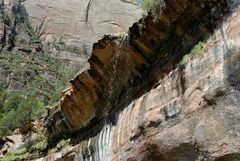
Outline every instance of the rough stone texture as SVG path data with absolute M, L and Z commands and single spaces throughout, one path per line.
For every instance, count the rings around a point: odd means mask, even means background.
M 151 15 L 144 19 L 145 28 L 140 33 L 138 24 L 134 24 L 127 35 L 119 42 L 119 37 L 106 36 L 93 46 L 93 55 L 89 60 L 91 68 L 76 77 L 72 82 L 72 86 L 63 92 L 63 96 L 60 105 L 47 117 L 45 125 L 51 135 L 74 130 L 79 130 L 74 137 L 78 144 L 68 152 L 53 154 L 41 160 L 65 160 L 132 161 L 191 161 L 195 160 L 224 161 L 240 161 L 240 128 L 239 124 L 240 92 L 239 82 L 240 68 L 240 32 L 239 28 L 240 22 L 239 16 L 240 8 L 236 7 L 233 13 L 228 17 L 229 10 L 225 10 L 229 1 L 205 3 L 203 8 L 196 2 L 182 0 L 177 2 L 169 1 L 163 14 L 157 23 L 152 23 Z M 207 42 L 202 52 L 195 58 L 191 60 L 185 65 L 175 69 L 174 67 L 181 56 L 187 53 L 191 47 L 204 37 L 208 37 Z M 239 0 L 233 3 L 240 4 Z M 218 8 L 213 7 L 220 4 Z M 213 33 L 212 28 L 216 28 Z
M 141 97 L 135 100 L 121 112 L 115 125 L 107 124 L 98 135 L 82 142 L 68 153 L 61 153 L 47 157 L 45 160 L 59 160 L 72 156 L 77 160 L 96 160 L 103 161 L 110 160 L 114 161 L 119 160 L 138 161 L 142 160 L 147 161 L 151 160 L 162 161 L 173 161 L 177 160 L 182 161 L 204 160 L 229 161 L 235 161 L 240 160 L 240 156 L 239 152 L 240 142 L 239 110 L 240 106 L 239 76 L 240 68 L 240 39 L 239 41 L 240 32 L 238 28 L 240 21 L 239 17 L 240 9 L 237 10 L 219 30 L 216 30 L 214 36 L 211 37 L 204 49 L 204 53 L 187 63 L 185 67 L 181 69 L 176 69 L 163 78 L 159 85 Z M 184 89 L 182 86 L 182 79 L 184 79 Z
M 100 39 L 104 34 L 109 33 L 113 33 L 126 32 L 128 28 L 132 23 L 137 21 L 142 15 L 142 10 L 137 6 L 127 1 L 115 0 L 50 0 L 26 0 L 24 3 L 27 10 L 29 14 L 31 22 L 36 29 L 40 38 L 46 41 L 51 41 L 49 42 L 58 41 L 62 41 L 71 44 L 81 46 L 85 45 L 89 48 L 91 48 L 93 43 Z
M 240 128 L 239 123 L 240 93 L 239 89 L 240 59 L 240 31 L 239 29 L 240 21 L 239 17 L 240 11 L 239 7 L 228 20 L 218 29 L 214 33 L 209 39 L 202 53 L 194 59 L 189 61 L 184 67 L 178 68 L 171 72 L 158 82 L 157 86 L 139 98 L 135 100 L 122 111 L 118 114 L 118 118 L 115 124 L 106 124 L 98 135 L 83 141 L 67 152 L 61 152 L 44 158 L 44 160 L 74 160 L 122 161 L 193 161 L 197 160 L 222 161 L 236 161 L 240 160 Z
M 181 0 L 176 6 L 170 1 L 167 5 L 165 12 L 160 18 L 160 22 L 154 25 L 151 18 L 147 17 L 144 21 L 146 26 L 142 33 L 138 35 L 136 24 L 131 28 L 128 35 L 124 36 L 123 41 L 118 41 L 119 37 L 106 36 L 93 46 L 93 55 L 89 60 L 91 68 L 76 77 L 72 82 L 72 86 L 64 92 L 59 107 L 47 119 L 45 124 L 50 134 L 54 135 L 63 132 L 81 129 L 76 134 L 80 140 L 75 138 L 76 146 L 67 152 L 49 155 L 41 160 L 77 160 L 122 161 L 191 161 L 195 160 L 220 161 L 235 161 L 240 160 L 240 128 L 239 123 L 240 93 L 239 89 L 240 61 L 240 32 L 239 28 L 240 22 L 239 16 L 240 8 L 236 7 L 231 16 L 224 18 L 218 14 L 225 11 L 220 7 L 215 12 L 210 7 L 211 14 L 204 15 L 196 2 Z M 189 51 L 189 47 L 208 34 L 207 43 L 201 54 L 183 66 L 175 69 L 173 67 L 178 57 Z M 154 50 L 159 41 L 165 47 Z M 212 23 L 217 25 L 215 31 L 211 32 Z M 105 122 L 101 120 L 107 112 L 107 118 Z M 226 3 L 221 0 L 220 5 L 226 7 Z M 192 19 L 186 20 L 185 14 Z M 204 22 L 193 24 L 197 20 Z M 207 7 L 202 10 L 208 13 Z M 239 0 L 234 2 L 239 5 Z M 168 39 L 169 42 L 162 41 Z M 126 43 L 128 39 L 131 43 Z M 203 20 L 207 17 L 207 21 Z
M 148 39 L 142 42 L 141 41 L 145 36 L 143 35 L 139 36 L 139 30 L 137 22 L 130 30 L 132 31 L 122 37 L 118 36 L 106 36 L 93 46 L 92 56 L 89 60 L 90 65 L 90 69 L 77 76 L 72 82 L 72 86 L 63 92 L 63 96 L 60 104 L 57 110 L 53 112 L 46 122 L 47 126 L 51 133 L 56 133 L 64 131 L 67 129 L 77 129 L 89 123 L 92 118 L 93 118 L 97 112 L 100 118 L 111 109 L 111 102 L 108 101 L 117 97 L 126 84 L 137 77 L 141 77 L 141 70 L 147 67 L 152 56 L 152 51 L 147 47 L 151 45 L 152 48 L 154 44 L 150 44 L 153 39 L 157 31 L 150 30 L 143 34 L 148 35 Z M 163 34 L 155 41 L 159 41 L 165 38 L 165 34 L 170 30 L 163 21 L 173 22 L 179 14 L 182 12 L 186 5 L 180 5 L 177 3 L 172 7 L 177 9 L 174 16 L 163 16 L 163 20 L 153 26 L 158 28 L 161 24 L 165 33 L 161 30 L 159 34 Z M 152 18 L 148 17 L 145 23 L 149 23 L 149 26 L 153 25 Z M 132 41 L 133 47 L 129 47 L 129 41 Z M 141 53 L 135 51 L 141 49 Z
M 240 22 L 239 16 L 240 8 L 236 7 L 234 11 L 230 16 L 226 1 L 207 3 L 200 1 L 181 0 L 177 1 L 169 1 L 163 14 L 155 24 L 153 18 L 149 16 L 132 26 L 127 34 L 120 36 L 106 36 L 93 46 L 93 54 L 89 61 L 91 69 L 79 74 L 71 81 L 72 85 L 62 93 L 63 97 L 55 110 L 51 111 L 45 122 L 50 137 L 67 132 L 74 132 L 71 134 L 74 147 L 67 147 L 58 152 L 37 160 L 40 161 L 58 161 L 81 160 L 114 161 L 196 161 L 204 160 L 211 161 L 240 161 L 240 128 L 239 124 L 240 92 L 240 60 L 240 32 L 239 28 Z M 189 52 L 198 41 L 207 39 L 207 43 L 202 52 L 183 66 L 176 68 L 178 62 L 182 56 Z M 68 56 L 60 55 L 59 57 L 65 59 L 74 59 L 75 55 Z M 234 4 L 239 4 L 240 2 L 235 0 Z
M 7 136 L 3 137 L 3 140 L 4 142 L 0 150 L 0 159 L 9 152 L 17 151 L 20 148 L 26 146 L 30 143 L 34 142 L 36 140 L 36 136 L 38 135 L 34 134 L 28 135 L 28 136 L 20 134 L 19 132 L 18 134 L 14 134 L 10 136 Z
M 216 25 L 218 21 L 223 21 L 223 15 L 218 12 L 227 12 L 226 4 L 225 0 L 219 3 L 220 7 L 212 13 L 212 8 L 214 4 L 205 4 L 205 8 L 199 7 L 199 2 L 194 2 L 183 0 L 176 2 L 170 1 L 167 5 L 165 12 L 160 16 L 158 21 L 154 23 L 153 17 L 149 16 L 132 26 L 127 34 L 121 37 L 117 36 L 106 36 L 93 46 L 92 56 L 89 60 L 90 65 L 90 69 L 78 75 L 71 82 L 73 85 L 63 92 L 63 96 L 57 108 L 46 121 L 46 126 L 51 133 L 56 133 L 70 131 L 73 129 L 78 129 L 90 123 L 91 118 L 102 119 L 109 113 L 115 113 L 115 111 L 124 107 L 124 104 L 130 103 L 134 97 L 141 96 L 155 84 L 173 69 L 173 67 L 182 55 L 186 54 L 192 46 L 204 37 L 206 37 L 212 32 L 212 28 Z M 191 19 L 182 22 L 192 13 Z M 146 27 L 141 27 L 143 23 Z

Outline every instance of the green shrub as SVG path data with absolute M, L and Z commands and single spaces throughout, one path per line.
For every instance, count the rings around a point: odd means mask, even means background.
M 75 71 L 70 71 L 66 69 L 62 63 L 57 59 L 51 56 L 50 55 L 50 47 L 45 45 L 43 49 L 44 53 L 40 54 L 28 55 L 24 53 L 15 53 L 17 54 L 8 53 L 2 54 L 0 59 L 1 65 L 5 63 L 8 68 L 9 72 L 18 75 L 18 73 L 28 73 L 29 78 L 27 84 L 22 88 L 17 89 L 14 91 L 9 91 L 5 90 L 3 86 L 0 86 L 0 137 L 4 135 L 8 135 L 16 128 L 21 127 L 25 123 L 39 117 L 44 110 L 44 106 L 50 105 L 54 105 L 59 100 L 61 92 L 67 85 L 69 79 L 73 77 Z M 26 64 L 23 66 L 19 65 L 23 62 Z M 41 102 L 45 104 L 39 103 Z
M 51 96 L 50 100 L 50 104 L 53 104 L 59 101 L 61 95 L 61 91 L 58 90 L 54 92 Z
M 29 121 L 36 119 L 43 113 L 45 105 L 54 104 L 59 100 L 61 92 L 67 85 L 70 78 L 74 76 L 74 71 L 70 71 L 64 67 L 64 64 L 58 59 L 51 55 L 51 51 L 54 47 L 54 45 L 50 43 L 46 45 L 42 45 L 43 49 L 43 52 L 37 53 L 27 53 L 17 50 L 7 51 L 3 50 L 0 55 L 0 66 L 9 73 L 16 79 L 22 79 L 22 77 L 26 77 L 14 91 L 10 91 L 4 88 L 4 86 L 0 85 L 0 137 L 11 133 L 15 128 L 19 128 Z M 7 14 L 0 16 L 9 28 L 13 28 L 12 20 L 15 19 L 17 23 L 16 29 L 20 28 L 25 30 L 31 39 L 31 42 L 25 41 L 24 37 L 19 36 L 18 30 L 14 31 L 15 36 L 11 36 L 9 41 L 13 41 L 14 46 L 16 46 L 30 50 L 36 46 L 31 45 L 40 41 L 30 23 L 26 9 L 21 3 L 20 0 L 14 0 L 13 3 L 12 14 L 9 18 Z M 81 48 L 83 47 L 70 46 L 71 45 L 59 44 L 59 48 L 68 51 L 81 54 L 89 54 Z M 35 146 L 42 146 L 43 142 Z
M 36 138 L 35 143 L 31 146 L 29 151 L 31 152 L 34 151 L 42 151 L 46 149 L 48 145 L 48 141 L 46 136 L 44 134 L 40 134 L 37 136 L 37 140 Z
M 12 103 L 10 104 L 16 106 L 10 110 L 1 113 L 0 124 L 0 136 L 3 136 L 11 133 L 15 128 L 20 127 L 28 122 L 33 120 L 37 118 L 42 114 L 43 114 L 44 108 L 42 104 L 34 97 L 30 97 L 26 98 L 22 98 L 22 99 L 19 104 L 15 105 L 16 101 L 10 100 L 8 100 Z M 19 101 L 18 99 L 17 102 Z
M 39 116 L 43 114 L 44 108 L 42 103 L 38 101 L 35 97 L 30 97 L 22 101 L 19 105 L 18 110 L 17 108 L 17 113 L 21 116 L 23 117 L 20 117 L 21 121 L 26 123 L 26 122 L 37 119 Z
M 71 45 L 67 45 L 67 44 L 63 42 L 58 42 L 60 43 L 56 43 L 52 44 L 54 48 L 55 47 L 58 51 L 65 51 L 73 53 L 82 55 L 86 55 L 89 56 L 90 54 L 88 50 L 86 45 L 85 44 L 80 47 L 80 46 Z
M 146 10 L 148 12 L 152 10 L 153 8 L 154 10 L 154 0 L 143 0 L 141 3 L 141 5 L 142 9 Z
M 57 149 L 59 150 L 63 148 L 65 146 L 70 144 L 70 139 L 64 140 L 63 138 L 56 146 Z
M 15 109 L 20 103 L 22 99 L 20 95 L 16 92 L 11 92 L 13 93 L 8 93 L 8 99 L 7 99 L 3 108 L 3 112 L 6 112 L 12 109 Z
M 26 147 L 22 147 L 16 150 L 17 151 L 7 153 L 2 159 L 2 161 L 7 161 L 20 160 L 27 159 L 30 155 L 30 154 L 27 149 Z
M 189 53 L 184 56 L 183 56 L 182 60 L 177 64 L 179 65 L 183 65 L 185 64 L 196 55 L 200 53 L 206 44 L 206 42 L 204 42 L 200 41 L 199 43 L 194 46 L 190 52 L 191 53 Z
M 165 4 L 166 5 L 164 0 L 142 0 L 140 5 L 142 6 L 140 7 L 144 8 L 142 9 L 148 12 L 153 12 L 155 15 L 155 13 L 157 14 L 161 13 L 163 8 L 165 8 Z M 158 13 L 156 13 L 157 11 Z
M 4 88 L 3 85 L 0 84 L 0 115 L 2 113 L 4 109 L 3 109 L 5 102 L 5 101 L 7 98 L 7 93 Z

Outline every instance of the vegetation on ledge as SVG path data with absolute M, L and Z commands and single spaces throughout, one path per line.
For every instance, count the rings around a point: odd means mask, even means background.
M 197 55 L 201 53 L 202 49 L 205 47 L 206 43 L 207 42 L 204 42 L 200 41 L 199 43 L 194 46 L 190 52 L 190 53 L 187 54 L 183 56 L 183 57 L 179 63 L 177 64 L 181 66 L 182 65 L 186 64 L 189 60 L 193 58 Z

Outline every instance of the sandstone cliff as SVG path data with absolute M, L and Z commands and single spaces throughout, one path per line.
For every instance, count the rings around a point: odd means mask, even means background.
M 42 160 L 106 160 L 151 161 L 174 161 L 210 160 L 223 161 L 240 160 L 239 147 L 239 117 L 240 98 L 239 87 L 239 60 L 240 46 L 239 39 L 240 33 L 238 28 L 240 24 L 239 17 L 240 12 L 239 1 L 201 1 L 181 0 L 179 1 L 166 1 L 166 7 L 156 21 L 151 15 L 134 24 L 126 35 L 121 37 L 108 35 L 93 46 L 92 56 L 89 60 L 90 69 L 78 75 L 71 81 L 72 86 L 65 90 L 59 104 L 46 119 L 45 126 L 48 130 L 49 135 L 53 137 L 64 133 L 72 137 L 72 142 L 75 146 L 64 150 L 58 153 L 47 156 Z M 206 45 L 199 55 L 184 65 L 178 66 L 178 62 L 200 41 L 206 41 Z
M 133 4 L 128 1 L 116 0 L 50 0 L 26 0 L 24 3 L 28 12 L 32 23 L 37 32 L 39 37 L 43 40 L 51 42 L 56 41 L 56 42 L 61 41 L 66 42 L 66 43 L 83 47 L 92 48 L 92 44 L 101 38 L 104 34 L 108 33 L 112 33 L 126 32 L 128 27 L 134 22 L 138 20 L 142 15 L 142 11 L 138 6 Z
M 17 160 L 25 158 L 32 159 L 46 155 L 46 140 L 43 140 L 42 133 L 41 120 L 43 112 L 47 112 L 44 108 L 57 103 L 60 92 L 69 81 L 76 69 L 83 71 L 87 66 L 87 60 L 90 54 L 85 47 L 77 46 L 78 44 L 69 45 L 63 36 L 56 35 L 56 41 L 49 43 L 39 40 L 39 31 L 33 29 L 28 13 L 25 6 L 26 2 L 19 0 L 1 0 L 0 3 L 0 160 Z M 140 15 L 140 9 L 135 5 L 126 1 L 115 1 L 105 6 L 109 10 L 109 5 L 118 8 L 114 11 L 120 13 L 111 14 L 106 12 L 109 16 L 113 15 L 114 21 L 108 22 L 108 19 L 100 26 L 106 27 L 112 33 L 125 30 L 125 23 L 131 19 Z M 65 1 L 58 4 L 54 3 L 53 7 L 57 8 L 60 7 L 59 11 L 63 10 L 70 4 Z M 85 10 L 85 6 L 77 6 L 81 8 L 74 8 L 78 4 L 82 4 L 82 1 L 75 1 L 74 6 L 68 7 L 76 11 L 70 13 L 76 14 L 77 10 L 81 9 Z M 132 10 L 126 11 L 121 15 L 122 9 L 129 5 Z M 128 12 L 134 12 L 136 8 L 139 12 L 134 15 L 128 14 Z M 63 17 L 62 21 L 67 21 L 70 17 Z M 27 150 L 18 153 L 18 148 Z M 87 25 L 93 22 L 86 19 Z M 41 119 L 34 122 L 30 122 L 37 118 Z M 65 12 L 60 12 L 61 15 L 67 13 L 65 9 Z M 74 15 L 78 18 L 82 15 Z M 121 24 L 115 24 L 115 20 Z M 119 29 L 113 27 L 119 25 Z M 101 33 L 99 27 L 97 32 Z M 45 3 L 46 6 L 51 3 Z M 107 15 L 103 18 L 109 18 Z M 47 13 L 52 17 L 51 13 Z M 120 14 L 117 18 L 116 14 Z M 42 30 L 43 32 L 48 26 Z M 58 30 L 55 32 L 63 32 Z M 39 122 L 36 127 L 36 122 Z M 92 2 L 88 2 L 90 3 L 92 7 Z M 91 7 L 90 10 L 95 9 Z M 67 30 L 70 28 L 65 28 Z
M 49 145 L 40 156 L 47 155 L 41 158 L 33 155 L 31 159 L 42 161 L 67 161 L 71 160 L 96 161 L 236 161 L 240 160 L 240 128 L 239 124 L 240 90 L 240 32 L 239 28 L 240 22 L 240 0 L 235 0 L 167 0 L 161 14 L 150 14 L 132 25 L 127 33 L 122 35 L 105 35 L 103 39 L 94 44 L 91 58 L 89 59 L 90 69 L 76 75 L 67 89 L 63 91 L 61 99 L 54 109 L 50 110 L 44 121 Z M 59 138 L 71 138 L 67 142 L 71 145 L 58 147 Z

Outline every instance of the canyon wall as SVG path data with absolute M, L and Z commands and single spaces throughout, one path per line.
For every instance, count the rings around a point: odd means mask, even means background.
M 239 28 L 240 22 L 239 16 L 240 12 L 239 1 L 193 1 L 182 0 L 178 1 L 167 1 L 164 11 L 157 20 L 150 15 L 136 23 L 130 28 L 128 34 L 121 36 L 112 36 L 108 35 L 94 44 L 92 56 L 89 60 L 90 69 L 78 75 L 71 81 L 72 85 L 67 90 L 63 91 L 60 103 L 48 116 L 44 122 L 50 137 L 65 134 L 70 135 L 74 146 L 38 160 L 83 160 L 114 161 L 118 160 L 131 161 L 183 161 L 204 160 L 227 161 L 240 160 L 239 146 L 240 134 L 239 120 L 240 94 L 239 80 L 240 70 L 240 32 Z M 199 51 L 197 56 L 189 57 L 187 64 L 179 65 L 180 60 L 200 41 L 207 41 L 203 49 Z
M 37 32 L 39 37 L 43 40 L 50 42 L 56 41 L 57 42 L 61 41 L 68 44 L 91 48 L 93 43 L 100 39 L 104 34 L 109 33 L 114 34 L 112 33 L 126 32 L 128 27 L 134 22 L 136 22 L 142 15 L 142 11 L 139 6 L 134 4 L 129 1 L 115 0 L 50 0 L 26 0 L 24 3 L 30 17 L 30 20 Z

